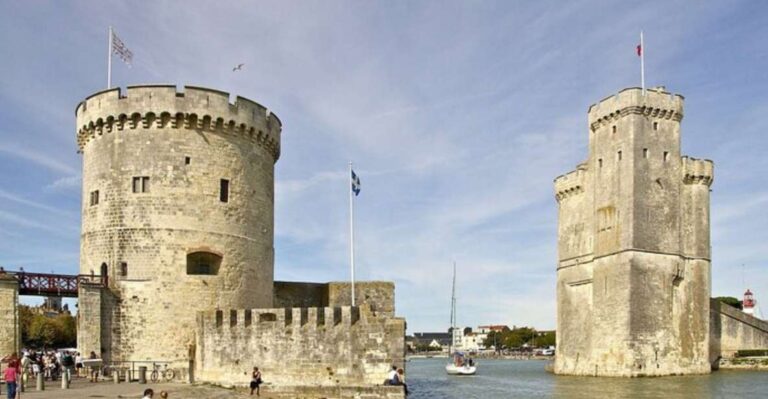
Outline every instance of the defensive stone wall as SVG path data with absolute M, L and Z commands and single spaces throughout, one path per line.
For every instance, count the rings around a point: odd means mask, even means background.
M 12 353 L 19 353 L 21 345 L 21 338 L 18 307 L 19 287 L 18 281 L 14 278 L 8 275 L 0 274 L 0 357 L 6 356 Z
M 405 319 L 374 314 L 368 305 L 356 307 L 283 308 L 245 310 L 239 309 L 198 312 L 195 363 L 195 380 L 229 386 L 248 385 L 252 368 L 256 365 L 262 371 L 265 381 L 280 387 L 319 386 L 378 386 L 385 380 L 392 365 L 404 366 L 404 344 Z
M 351 306 L 351 287 L 349 282 L 310 283 L 304 282 L 284 282 L 276 281 L 274 285 L 274 307 L 328 307 Z M 363 281 L 355 283 L 356 305 L 368 305 L 373 312 L 379 312 L 392 318 L 395 314 L 395 291 L 394 283 L 383 281 Z
M 768 349 L 768 322 L 747 314 L 733 307 L 712 298 L 710 302 L 710 324 L 711 328 L 710 345 L 710 358 L 713 363 L 713 367 L 717 367 L 717 361 L 721 358 L 732 358 L 738 350 Z

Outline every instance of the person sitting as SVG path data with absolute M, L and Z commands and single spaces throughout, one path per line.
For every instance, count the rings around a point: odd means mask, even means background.
M 384 385 L 397 385 L 397 380 L 398 382 L 397 375 L 397 366 L 393 365 L 391 370 L 388 374 L 387 378 L 384 382 Z
M 262 382 L 261 372 L 260 372 L 258 367 L 254 367 L 253 370 L 252 375 L 252 379 L 250 383 L 250 395 L 253 395 L 255 389 L 257 397 L 258 396 L 260 396 L 260 386 Z
M 403 386 L 405 395 L 408 395 L 408 389 L 406 383 L 405 385 L 405 380 L 404 371 L 401 367 L 396 370 L 396 376 L 397 382 L 392 385 L 394 385 Z

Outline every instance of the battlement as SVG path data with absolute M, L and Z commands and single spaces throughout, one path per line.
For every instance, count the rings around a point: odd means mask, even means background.
M 375 317 L 367 304 L 362 306 L 315 307 L 240 309 L 214 310 L 198 312 L 199 321 L 207 328 L 212 328 L 229 330 L 258 329 L 268 329 L 274 331 L 284 330 L 288 334 L 290 329 L 303 327 L 318 329 L 349 328 L 361 322 L 366 323 Z
M 246 385 L 251 368 L 256 364 L 275 386 L 377 386 L 384 380 L 393 364 L 404 366 L 405 319 L 372 312 L 368 303 L 361 306 L 272 308 L 266 309 L 233 309 L 198 312 L 196 335 L 195 375 L 197 380 L 229 386 Z
M 555 191 L 555 195 L 558 202 L 567 197 L 580 194 L 584 192 L 585 183 L 587 178 L 587 165 L 581 164 L 576 170 L 557 177 L 554 181 Z
M 627 88 L 590 106 L 588 112 L 588 122 L 591 130 L 595 131 L 601 126 L 606 125 L 619 118 L 631 114 L 645 115 L 654 118 L 681 121 L 683 117 L 684 96 L 667 92 L 664 87 L 645 89 L 645 94 L 641 88 Z
M 212 89 L 190 86 L 185 86 L 183 92 L 177 92 L 176 86 L 164 85 L 143 85 L 139 86 L 129 86 L 124 95 L 120 88 L 109 89 L 89 96 L 76 107 L 76 114 L 78 130 L 77 135 L 78 146 L 81 152 L 89 141 L 105 134 L 126 129 L 149 128 L 163 129 L 167 128 L 178 129 L 183 128 L 225 134 L 238 135 L 266 148 L 278 159 L 282 124 L 278 117 L 265 107 L 255 102 L 238 96 L 232 104 L 228 93 Z
M 699 159 L 683 156 L 682 158 L 683 180 L 685 184 L 702 184 L 710 187 L 713 182 L 714 176 L 714 165 L 713 161 L 705 159 Z

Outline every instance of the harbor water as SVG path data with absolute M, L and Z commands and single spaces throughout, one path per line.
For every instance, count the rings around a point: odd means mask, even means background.
M 545 371 L 546 360 L 480 360 L 477 376 L 448 376 L 444 369 L 447 359 L 443 358 L 427 359 L 412 359 L 407 364 L 407 382 L 410 392 L 409 399 L 526 398 L 574 398 L 578 399 L 619 398 L 695 398 L 699 399 L 720 398 L 759 398 L 768 397 L 768 372 L 720 370 L 709 375 L 654 378 L 607 378 L 556 376 Z

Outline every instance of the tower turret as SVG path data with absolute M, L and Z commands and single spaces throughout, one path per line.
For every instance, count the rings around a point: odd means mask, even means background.
M 558 342 L 555 372 L 565 374 L 626 376 L 701 373 L 709 371 L 708 339 L 710 277 L 709 220 L 709 188 L 713 178 L 711 161 L 682 157 L 680 153 L 680 124 L 683 118 L 683 97 L 666 91 L 662 87 L 646 90 L 635 88 L 626 89 L 591 106 L 588 111 L 589 157 L 576 170 L 555 179 L 555 188 L 559 209 L 558 236 Z
M 277 117 L 260 104 L 240 97 L 230 104 L 229 94 L 215 90 L 189 86 L 179 93 L 174 86 L 133 86 L 124 91 L 113 89 L 93 94 L 77 106 L 77 142 L 83 157 L 83 195 L 80 270 L 83 274 L 101 274 L 108 283 L 104 293 L 93 296 L 99 320 L 80 319 L 79 344 L 82 352 L 101 351 L 108 360 L 126 361 L 155 360 L 181 361 L 188 356 L 188 345 L 193 343 L 196 311 L 237 308 L 271 307 L 273 295 L 273 231 L 274 165 L 280 154 L 281 123 Z M 93 334 L 96 323 L 107 328 Z

